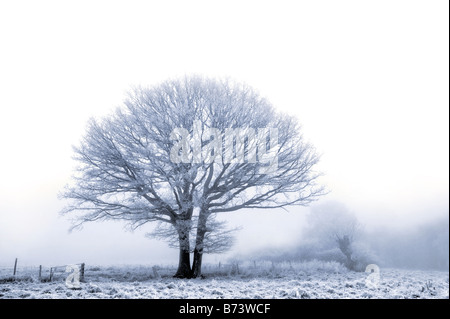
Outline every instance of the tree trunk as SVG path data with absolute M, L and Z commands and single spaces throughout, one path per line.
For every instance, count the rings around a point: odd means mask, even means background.
M 350 240 L 348 236 L 343 236 L 343 238 L 339 238 L 338 241 L 339 247 L 341 251 L 346 257 L 347 258 L 346 267 L 350 270 L 356 270 L 356 263 L 352 258 L 351 240 Z
M 190 256 L 189 239 L 189 233 L 187 232 L 188 233 L 181 231 L 179 233 L 179 263 L 177 271 L 174 277 L 179 278 L 190 278 L 191 276 Z
M 199 218 L 197 229 L 196 240 L 196 244 L 194 250 L 193 259 L 192 274 L 192 278 L 196 278 L 201 276 L 202 259 L 203 253 L 203 247 L 204 239 L 206 231 L 206 224 L 207 218 L 206 214 L 205 214 L 201 212 Z
M 191 274 L 190 261 L 190 252 L 180 248 L 179 257 L 179 263 L 177 271 L 174 277 L 179 278 L 190 278 Z
M 200 276 L 201 276 L 202 259 L 203 253 L 203 245 L 204 233 L 202 234 L 197 234 L 197 239 L 198 243 L 196 243 L 196 245 L 194 249 L 193 259 L 192 274 L 192 278 L 196 278 Z

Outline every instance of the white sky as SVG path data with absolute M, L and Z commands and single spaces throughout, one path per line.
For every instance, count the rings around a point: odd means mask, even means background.
M 323 156 L 319 169 L 327 175 L 322 180 L 332 192 L 327 198 L 342 201 L 365 222 L 374 225 L 403 222 L 408 215 L 416 221 L 448 211 L 449 175 L 449 19 L 448 1 L 157 1 L 1 1 L 0 6 L 0 166 L 2 170 L 0 182 L 0 264 L 10 264 L 16 256 L 26 263 L 68 263 L 82 260 L 91 263 L 152 263 L 177 260 L 177 251 L 165 249 L 165 244 L 143 238 L 143 232 L 123 233 L 121 225 L 106 223 L 88 225 L 84 230 L 68 235 L 68 220 L 57 216 L 64 203 L 55 196 L 69 180 L 73 166 L 71 146 L 79 142 L 89 116 L 104 116 L 121 103 L 131 85 L 151 85 L 167 79 L 193 73 L 211 76 L 228 76 L 248 83 L 269 99 L 277 108 L 298 116 L 306 136 Z M 289 242 L 298 233 L 305 210 L 296 208 L 289 213 L 236 213 L 229 216 L 232 222 L 243 226 L 234 252 Z

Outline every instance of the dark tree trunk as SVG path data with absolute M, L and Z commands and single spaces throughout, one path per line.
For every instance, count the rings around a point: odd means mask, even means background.
M 193 259 L 192 274 L 192 278 L 196 278 L 201 276 L 202 258 L 203 254 L 203 245 L 204 233 L 202 234 L 197 234 L 197 239 L 199 242 L 194 249 Z
M 196 237 L 196 244 L 194 250 L 193 258 L 192 275 L 193 279 L 201 276 L 202 259 L 203 253 L 203 247 L 204 239 L 206 231 L 206 224 L 207 218 L 206 214 L 205 214 L 201 212 L 199 218 Z
M 191 274 L 190 261 L 190 252 L 180 248 L 179 257 L 179 263 L 177 271 L 174 277 L 181 278 L 190 278 Z
M 179 254 L 179 263 L 177 271 L 174 277 L 179 278 L 190 278 L 191 276 L 190 256 L 189 239 L 189 234 L 181 233 L 179 235 L 179 247 L 180 245 Z

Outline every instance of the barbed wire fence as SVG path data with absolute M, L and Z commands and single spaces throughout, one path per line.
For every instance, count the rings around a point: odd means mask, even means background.
M 9 267 L 5 266 L 0 267 L 0 281 L 6 282 L 19 280 L 22 281 L 32 281 L 47 282 L 51 281 L 64 279 L 68 276 L 67 267 L 70 266 L 79 266 L 80 280 L 83 283 L 85 279 L 85 263 L 69 264 L 65 265 L 53 266 L 45 266 L 41 265 L 37 266 L 21 266 L 16 257 L 13 265 Z
M 88 269 L 84 263 L 50 266 L 46 266 L 42 265 L 36 266 L 21 265 L 20 260 L 11 261 L 11 266 L 0 266 L 0 283 L 19 281 L 42 282 L 63 281 L 67 279 L 74 266 L 78 268 L 80 282 L 86 282 L 90 280 L 98 280 L 99 276 L 103 280 L 107 279 L 123 281 L 131 280 L 135 280 L 139 281 L 151 279 L 158 279 L 164 277 L 172 277 L 176 270 L 176 265 L 138 265 L 129 267 L 113 266 L 100 266 L 91 265 Z M 249 265 L 244 265 L 237 261 L 232 261 L 225 263 L 219 261 L 218 263 L 204 264 L 202 272 L 206 275 L 221 275 L 223 276 L 241 274 L 242 272 L 241 266 L 244 268 L 267 268 L 267 265 L 258 264 L 254 261 Z M 274 268 L 273 261 L 271 268 Z

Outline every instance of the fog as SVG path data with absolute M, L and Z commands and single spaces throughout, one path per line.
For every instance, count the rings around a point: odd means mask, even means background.
M 269 244 L 245 254 L 237 254 L 233 256 L 239 260 L 246 260 L 301 261 L 316 260 L 346 262 L 345 257 L 340 250 L 337 240 L 339 236 L 350 235 L 352 243 L 352 259 L 357 263 L 361 263 L 361 268 L 356 270 L 363 271 L 367 265 L 375 263 L 381 267 L 389 267 L 413 269 L 423 269 L 448 270 L 449 266 L 449 214 L 448 210 L 427 219 L 423 218 L 413 223 L 406 218 L 402 221 L 391 223 L 386 221 L 380 225 L 376 225 L 361 222 L 359 217 L 345 205 L 336 201 L 321 201 L 320 203 L 312 205 L 301 225 L 298 234 L 290 233 L 291 239 L 283 244 L 275 243 Z M 351 229 L 353 221 L 357 223 L 355 230 Z
M 72 146 L 80 142 L 90 117 L 101 118 L 122 104 L 126 93 L 133 85 L 151 85 L 188 74 L 233 78 L 253 86 L 278 109 L 299 118 L 305 138 L 315 146 L 322 157 L 317 169 L 324 173 L 320 181 L 330 192 L 311 207 L 295 207 L 270 211 L 248 210 L 222 214 L 220 218 L 242 227 L 231 250 L 227 254 L 206 256 L 203 261 L 214 263 L 231 258 L 266 256 L 279 257 L 286 253 L 296 255 L 306 240 L 307 215 L 326 202 L 341 202 L 364 226 L 364 240 L 382 266 L 448 269 L 449 189 L 448 2 L 403 1 L 370 3 L 355 1 L 297 2 L 229 1 L 223 4 L 200 1 L 167 1 L 158 4 L 141 1 L 81 1 L 71 4 L 53 1 L 4 2 L 0 3 L 0 108 L 1 179 L 0 184 L 0 266 L 11 266 L 17 257 L 22 265 L 52 265 L 82 262 L 90 264 L 176 264 L 179 252 L 160 241 L 145 238 L 152 225 L 129 233 L 120 222 L 87 223 L 82 230 L 69 232 L 70 220 L 58 214 L 67 203 L 56 196 L 70 180 L 74 167 Z

